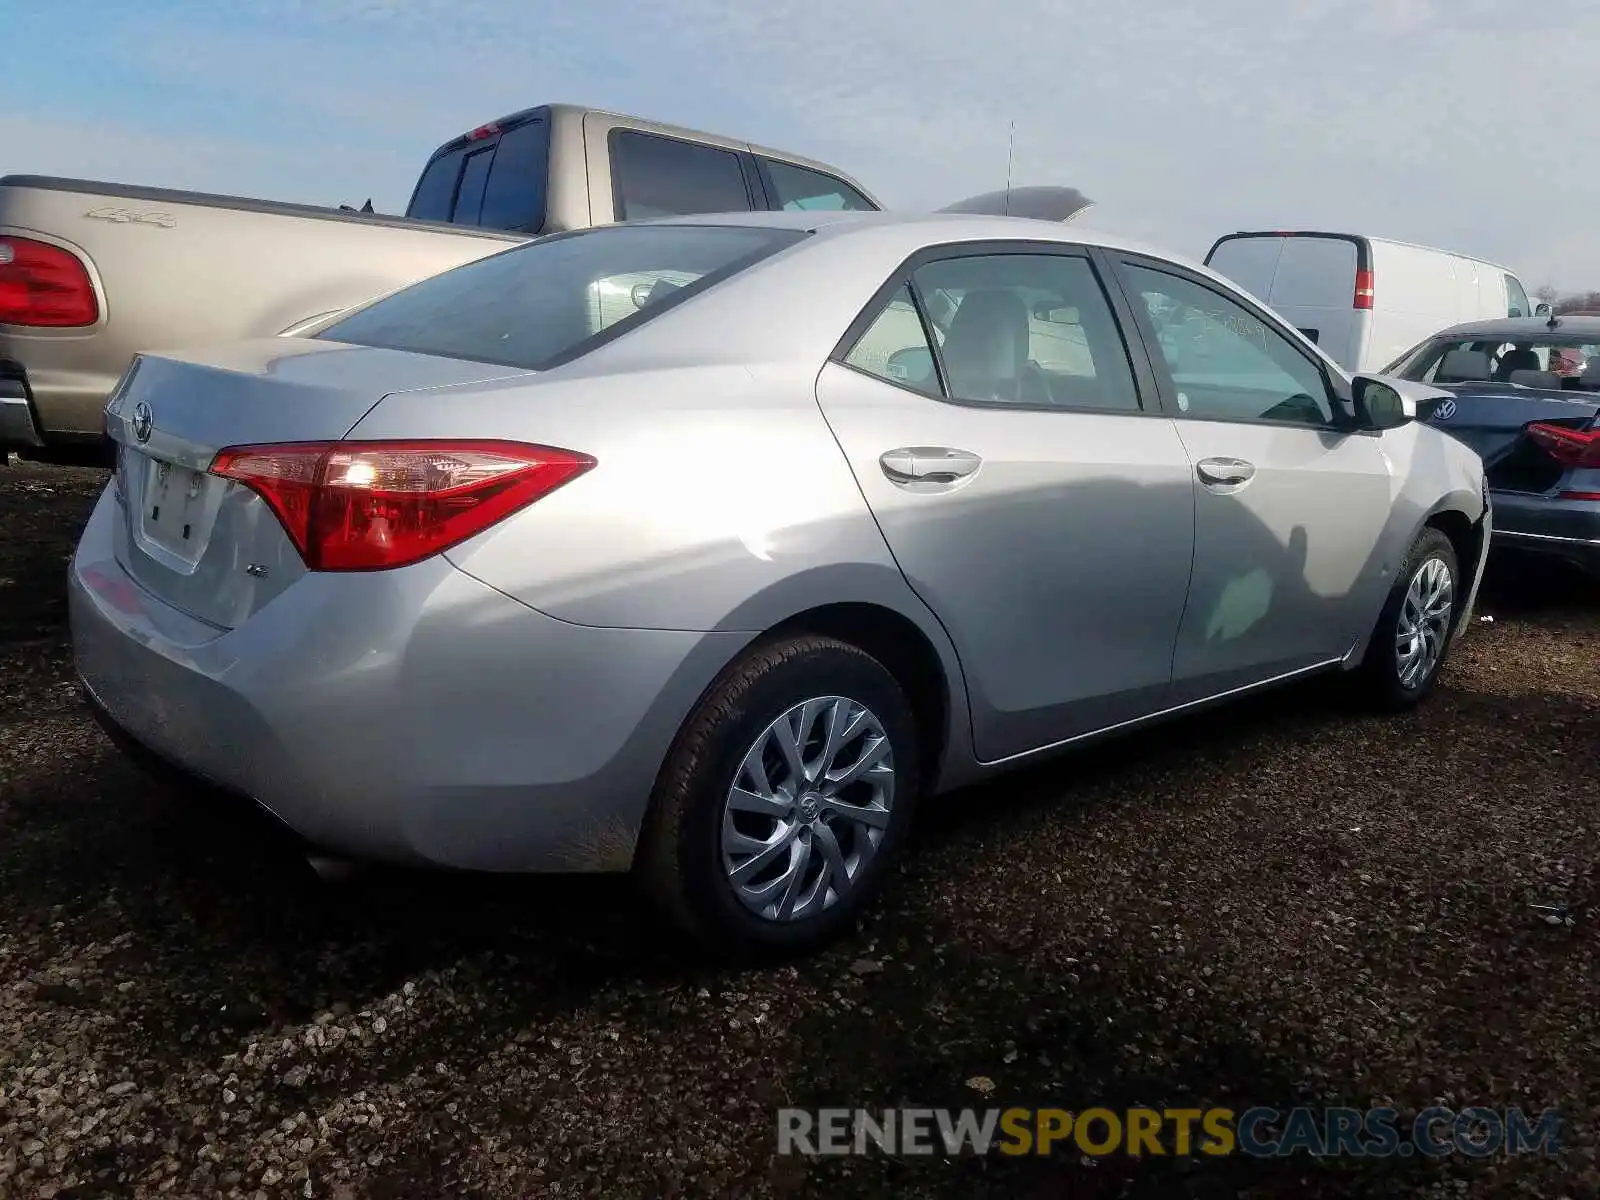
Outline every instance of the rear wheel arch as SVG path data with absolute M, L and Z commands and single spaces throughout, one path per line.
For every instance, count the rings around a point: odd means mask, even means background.
M 937 648 L 916 622 L 891 609 L 871 603 L 846 602 L 826 605 L 798 613 L 772 628 L 755 643 L 805 633 L 831 637 L 855 646 L 877 659 L 893 675 L 906 694 L 916 725 L 921 778 L 930 788 L 938 780 L 948 747 L 948 732 L 952 709 L 952 682 Z
M 878 661 L 902 688 L 912 712 L 918 751 L 918 773 L 925 789 L 937 786 L 950 746 L 951 719 L 960 715 L 954 708 L 961 679 L 952 679 L 938 648 L 916 622 L 888 607 L 871 602 L 851 601 L 818 606 L 792 614 L 744 643 L 719 669 L 686 714 L 660 766 L 652 791 L 654 796 L 689 723 L 726 677 L 766 646 L 807 634 L 832 638 L 858 648 Z M 640 823 L 647 827 L 657 814 L 653 799 Z M 645 840 L 641 837 L 635 847 L 636 862 Z

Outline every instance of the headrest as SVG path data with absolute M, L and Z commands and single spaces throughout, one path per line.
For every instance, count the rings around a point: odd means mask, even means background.
M 1509 379 L 1511 372 L 1530 370 L 1537 371 L 1542 369 L 1538 355 L 1535 351 L 1525 348 L 1514 348 L 1506 353 L 1499 362 L 1497 370 L 1500 377 Z
M 1486 381 L 1490 380 L 1490 361 L 1487 351 L 1467 349 L 1458 349 L 1447 352 L 1434 376 L 1437 382 L 1453 382 Z

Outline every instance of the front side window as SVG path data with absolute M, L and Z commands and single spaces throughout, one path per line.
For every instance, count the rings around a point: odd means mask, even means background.
M 1239 304 L 1187 278 L 1129 263 L 1123 269 L 1150 317 L 1183 414 L 1191 417 L 1235 421 L 1270 421 L 1313 426 L 1331 426 L 1335 415 L 1322 370 L 1282 335 Z
M 595 347 L 600 339 L 621 334 L 652 319 L 669 296 L 687 297 L 719 282 L 807 236 L 801 231 L 735 226 L 698 225 L 620 226 L 598 228 L 533 242 L 432 276 L 355 312 L 314 335 L 326 340 L 539 370 L 567 361 Z
M 829 175 L 772 159 L 760 158 L 759 162 L 765 173 L 768 186 L 775 207 L 789 211 L 828 210 L 876 211 L 876 206 L 854 188 Z
M 612 130 L 609 141 L 618 220 L 639 220 L 682 215 L 750 211 L 751 205 L 739 157 L 730 150 L 632 130 Z

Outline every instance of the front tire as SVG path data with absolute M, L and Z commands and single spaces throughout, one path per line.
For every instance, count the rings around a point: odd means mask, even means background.
M 1380 710 L 1401 711 L 1416 707 L 1431 693 L 1449 649 L 1464 594 L 1457 556 L 1448 538 L 1436 528 L 1425 527 L 1414 542 L 1384 604 L 1360 669 L 1362 698 Z
M 840 935 L 879 891 L 886 871 L 903 844 L 920 784 L 916 733 L 909 703 L 895 678 L 869 653 L 837 639 L 805 634 L 759 644 L 726 670 L 686 722 L 661 773 L 641 841 L 637 873 L 644 887 L 685 934 L 719 956 L 742 958 L 809 952 Z

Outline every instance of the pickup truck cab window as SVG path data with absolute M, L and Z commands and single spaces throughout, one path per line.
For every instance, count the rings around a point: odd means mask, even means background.
M 477 223 L 484 227 L 537 234 L 544 226 L 549 158 L 549 132 L 545 120 L 535 119 L 505 130 L 499 137 L 483 195 Z
M 463 167 L 461 179 L 454 208 L 450 219 L 454 224 L 480 225 L 480 216 L 485 189 L 489 176 L 491 163 L 495 156 L 494 145 L 490 144 L 467 155 Z
M 750 211 L 753 207 L 740 160 L 735 152 L 717 147 L 630 129 L 615 129 L 608 135 L 617 220 L 637 220 L 702 213 Z
M 458 183 L 461 174 L 464 148 L 458 148 L 438 156 L 428 164 L 419 180 L 406 214 L 409 218 L 434 221 L 449 221 L 453 211 Z
M 406 214 L 413 218 L 535 234 L 543 228 L 549 166 L 549 137 L 547 121 L 535 117 L 486 138 L 480 137 L 439 155 L 426 167 Z

